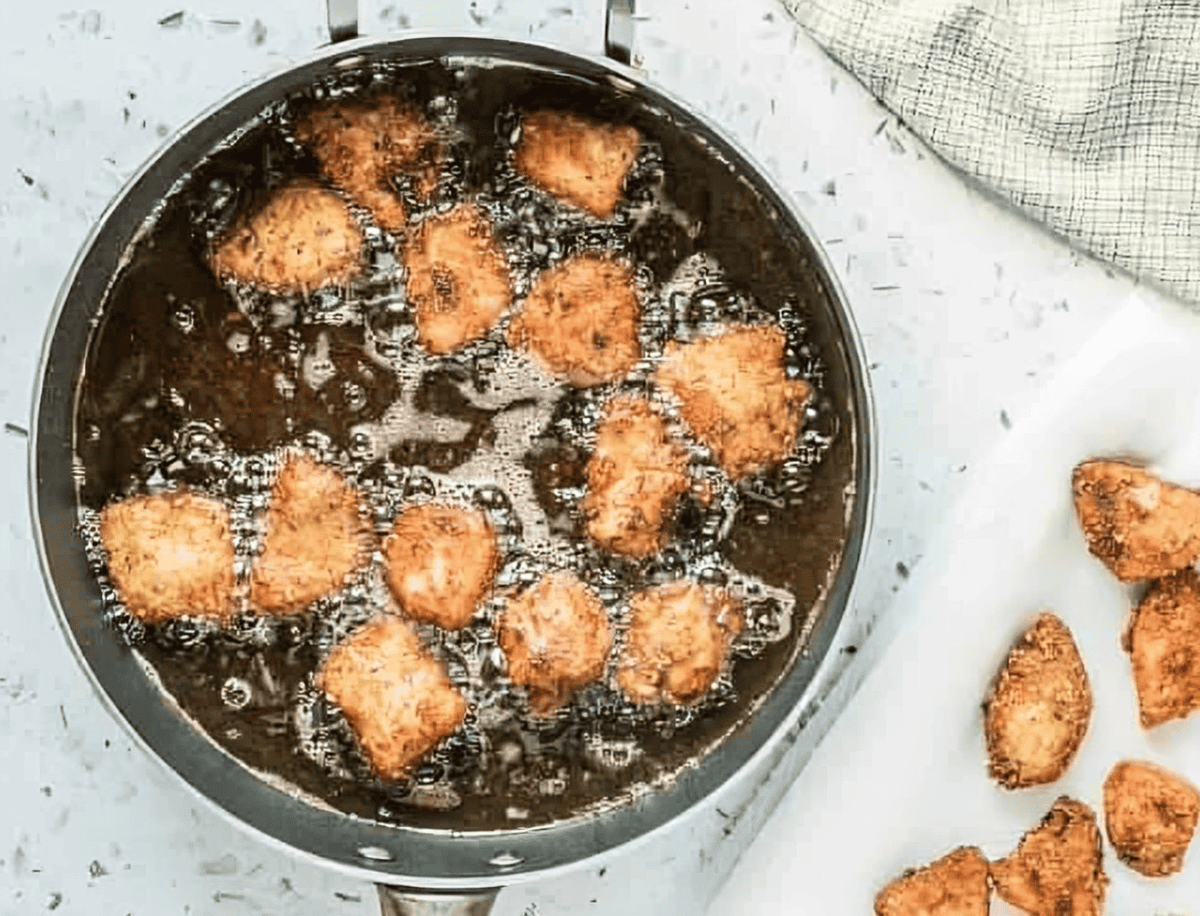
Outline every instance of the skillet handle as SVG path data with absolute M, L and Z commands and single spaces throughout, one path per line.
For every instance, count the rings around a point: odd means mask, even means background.
M 358 0 L 327 0 L 327 20 L 332 44 L 358 37 Z
M 456 892 L 435 892 L 390 886 L 379 884 L 377 888 L 380 898 L 381 916 L 489 916 L 500 888 L 494 888 Z
M 605 54 L 614 60 L 627 65 L 631 64 L 634 35 L 634 0 L 606 0 L 605 45 Z

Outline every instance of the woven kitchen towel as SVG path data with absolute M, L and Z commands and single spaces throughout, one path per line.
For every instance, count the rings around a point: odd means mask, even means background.
M 1200 8 L 1198 0 L 783 0 L 791 13 L 821 44 L 938 153 L 1086 251 L 1118 265 L 1194 302 L 1200 300 Z

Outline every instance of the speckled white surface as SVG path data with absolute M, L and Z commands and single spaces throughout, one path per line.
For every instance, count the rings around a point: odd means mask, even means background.
M 0 148 L 0 419 L 0 457 L 10 483 L 1 496 L 5 608 L 0 646 L 0 913 L 119 914 L 363 914 L 376 912 L 373 888 L 264 845 L 211 812 L 143 756 L 103 711 L 66 648 L 44 593 L 30 534 L 25 478 L 27 425 L 38 351 L 57 289 L 86 233 L 127 176 L 184 121 L 255 75 L 286 64 L 325 40 L 321 0 L 41 0 L 0 9 L 0 74 L 4 143 Z M 860 584 L 852 643 L 858 645 L 924 552 L 929 534 L 978 459 L 1006 435 L 1063 359 L 1076 350 L 1131 288 L 965 186 L 814 47 L 772 0 L 749 0 L 734 7 L 715 0 L 640 2 L 636 47 L 650 76 L 730 130 L 790 192 L 828 251 L 851 301 L 865 341 L 879 415 L 880 467 L 875 530 Z M 632 854 L 613 855 L 607 870 L 504 891 L 496 909 L 501 914 L 697 912 L 733 870 L 716 912 L 753 899 L 755 912 L 793 912 L 789 901 L 753 863 L 770 860 L 751 845 L 747 863 L 734 868 L 801 761 L 784 754 L 777 771 L 746 774 L 748 803 L 729 818 L 708 807 Z M 364 2 L 362 31 L 375 35 L 405 27 L 483 31 L 535 38 L 594 53 L 600 48 L 603 14 L 598 0 L 456 0 L 449 2 Z M 853 679 L 879 644 L 875 639 L 864 652 L 845 655 Z M 804 810 L 804 799 L 792 796 L 787 816 Z

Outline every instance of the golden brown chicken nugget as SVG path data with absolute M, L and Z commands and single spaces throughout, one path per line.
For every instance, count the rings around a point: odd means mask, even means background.
M 395 233 L 403 229 L 407 219 L 406 208 L 390 183 L 400 174 L 416 178 L 415 190 L 423 197 L 429 197 L 437 183 L 437 161 L 441 148 L 433 131 L 416 109 L 391 96 L 379 96 L 371 99 L 333 100 L 314 104 L 298 118 L 295 130 L 296 140 L 310 148 L 333 183 L 370 211 L 376 222 L 387 231 Z
M 389 614 L 369 622 L 332 650 L 317 676 L 316 682 L 341 708 L 375 771 L 385 780 L 406 779 L 412 766 L 461 725 L 467 709 L 465 700 L 448 677 L 441 663 L 434 658 L 408 623 Z
M 1142 468 L 1118 461 L 1097 460 L 1082 463 L 1074 471 L 1072 483 L 1076 511 L 1090 552 L 1098 558 L 1123 582 L 1158 578 L 1188 566 L 1200 556 L 1200 494 L 1163 481 Z
M 249 604 L 260 613 L 285 614 L 301 612 L 317 599 L 345 585 L 350 574 L 370 559 L 372 540 L 366 509 L 357 493 L 337 470 L 321 465 L 310 456 L 295 453 L 287 456 L 276 480 L 266 516 L 262 549 L 253 566 Z
M 998 895 L 1007 902 L 1034 916 L 1098 916 L 1102 913 L 1108 880 L 1103 868 L 1101 838 L 1094 813 L 1087 805 L 1066 796 L 1059 796 L 1038 827 L 1025 834 L 1012 854 L 991 864 L 991 876 Z
M 497 640 L 507 659 L 509 676 L 513 683 L 529 687 L 530 704 L 535 713 L 546 716 L 567 701 L 575 690 L 602 677 L 611 643 L 611 632 L 604 607 L 592 592 L 570 572 L 554 572 L 545 576 L 535 585 L 507 604 L 495 622 Z
M 1141 725 L 1148 729 L 1171 719 L 1186 717 L 1200 706 L 1200 580 L 1190 568 L 1155 582 L 1134 610 L 1125 638 L 1125 648 L 1130 654 L 1138 697 Z
M 1069 629 L 1053 614 L 1043 612 L 1010 651 L 985 700 L 985 729 L 990 775 L 1008 789 L 1046 784 L 1059 778 L 1074 759 L 1088 728 L 1094 703 L 1085 669 Z
M 580 505 L 590 537 L 611 552 L 634 557 L 649 557 L 661 550 L 666 539 L 666 524 L 680 496 L 688 489 L 689 481 L 686 471 L 689 456 L 686 450 L 674 440 L 665 421 L 645 399 L 636 397 L 615 397 L 606 404 L 597 430 L 595 448 L 587 466 L 588 490 Z
M 681 580 L 635 593 L 629 600 L 629 622 L 617 669 L 617 685 L 630 700 L 644 705 L 662 701 L 677 705 L 691 702 L 709 690 L 727 663 L 730 647 L 744 625 L 744 614 L 740 604 L 721 588 Z
M 990 890 L 988 862 L 977 847 L 960 847 L 943 857 L 923 867 L 906 872 L 883 888 L 875 898 L 874 909 L 877 916 L 988 916 Z
M 484 513 L 474 509 L 433 503 L 408 506 L 396 519 L 383 549 L 387 563 L 386 580 L 399 605 L 410 618 L 447 629 L 457 629 L 467 625 L 492 584 L 498 563 L 499 555 L 495 534 Z
M 640 306 L 634 286 L 632 265 L 601 252 L 586 252 L 571 257 L 540 275 L 509 327 L 506 340 L 513 349 L 532 350 L 551 374 L 584 388 L 622 378 L 641 357 L 638 329 Z
M 241 215 L 217 243 L 211 255 L 210 266 L 217 277 L 255 285 L 279 293 L 306 293 L 322 287 L 348 282 L 359 272 L 363 235 L 344 201 L 336 194 L 306 180 L 296 179 L 275 189 L 259 209 Z
M 512 300 L 511 278 L 505 256 L 494 239 L 491 225 L 484 213 L 474 205 L 462 204 L 444 215 L 430 217 L 423 222 L 404 250 L 408 295 L 415 307 L 418 339 L 429 352 L 440 355 L 451 352 L 486 333 L 507 310 Z
M 609 219 L 621 197 L 625 178 L 637 155 L 640 137 L 636 128 L 602 123 L 573 114 L 550 111 L 527 112 L 522 118 L 521 135 L 514 161 L 515 168 L 548 193 L 572 204 L 600 219 Z
M 1180 871 L 1200 813 L 1200 794 L 1191 784 L 1172 772 L 1150 763 L 1137 761 L 1122 761 L 1113 767 L 1104 784 L 1105 821 L 1107 835 L 1119 858 L 1140 874 L 1150 877 L 1168 876 Z
M 100 532 L 111 580 L 128 612 L 150 624 L 184 616 L 228 618 L 234 613 L 235 555 L 229 510 L 220 502 L 182 490 L 166 494 L 134 497 L 107 505 L 100 514 Z
M 687 344 L 669 343 L 654 379 L 678 398 L 684 419 L 701 442 L 711 449 L 719 464 L 735 480 L 776 465 L 794 449 L 803 424 L 806 407 L 812 394 L 811 386 L 803 380 L 787 378 L 782 360 L 786 339 L 781 329 L 771 326 L 737 326 Z

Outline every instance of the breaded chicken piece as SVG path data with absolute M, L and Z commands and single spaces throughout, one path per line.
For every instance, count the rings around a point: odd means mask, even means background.
M 1118 461 L 1098 460 L 1081 463 L 1074 471 L 1072 483 L 1076 511 L 1090 552 L 1098 558 L 1122 581 L 1135 581 L 1161 577 L 1188 566 L 1200 556 L 1200 494 L 1160 480 L 1142 468 Z
M 689 456 L 686 450 L 674 440 L 665 421 L 645 399 L 636 397 L 615 397 L 606 404 L 597 430 L 595 448 L 587 466 L 588 490 L 580 505 L 590 538 L 613 553 L 642 558 L 651 556 L 661 550 L 666 540 L 666 524 L 680 496 L 688 489 L 689 481 L 686 471 Z
M 636 593 L 629 600 L 629 622 L 617 669 L 617 684 L 624 694 L 635 703 L 650 704 L 662 701 L 677 705 L 692 702 L 709 690 L 726 665 L 731 645 L 744 626 L 744 614 L 740 604 L 721 588 L 682 580 Z
M 184 616 L 230 618 L 235 610 L 233 599 L 235 585 L 234 548 L 229 510 L 220 502 L 182 490 L 162 495 L 134 497 L 107 505 L 100 514 L 100 531 L 110 578 L 128 612 L 150 624 Z
M 529 687 L 530 708 L 539 715 L 548 715 L 567 701 L 575 690 L 603 676 L 611 642 L 611 632 L 604 607 L 593 593 L 571 573 L 563 571 L 548 574 L 532 587 L 508 603 L 495 622 L 497 640 L 507 659 L 509 676 L 513 683 Z
M 1134 610 L 1124 641 L 1125 649 L 1130 653 L 1139 703 L 1140 720 L 1143 727 L 1150 728 L 1172 719 L 1186 717 L 1200 706 L 1200 580 L 1190 568 L 1154 583 Z
M 403 611 L 415 621 L 434 624 L 445 629 L 457 629 L 467 625 L 492 584 L 500 557 L 495 534 L 484 513 L 471 508 L 430 503 L 411 506 L 399 514 L 384 545 L 387 584 Z
M 302 612 L 315 600 L 345 585 L 350 574 L 368 561 L 373 546 L 367 511 L 358 494 L 335 469 L 323 466 L 307 455 L 294 453 L 287 456 L 273 488 L 266 519 L 262 550 L 254 563 L 250 592 L 250 606 L 262 614 L 289 614 Z
M 715 335 L 684 344 L 670 342 L 655 375 L 656 382 L 671 392 L 680 401 L 683 418 L 702 443 L 711 449 L 721 467 L 735 480 L 776 465 L 794 449 L 804 420 L 805 410 L 813 391 L 808 383 L 799 379 L 787 379 L 782 359 L 786 340 L 783 331 L 773 326 L 734 326 Z
M 988 916 L 990 890 L 988 862 L 977 847 L 960 847 L 943 857 L 921 868 L 907 871 L 882 889 L 875 899 L 874 906 L 876 916 Z
M 295 179 L 277 188 L 256 211 L 242 214 L 216 244 L 210 258 L 210 267 L 217 277 L 255 285 L 276 293 L 307 293 L 322 287 L 346 283 L 359 273 L 364 236 L 344 201 L 336 194 L 304 179 Z
M 642 355 L 637 331 L 641 308 L 634 287 L 632 266 L 627 262 L 595 251 L 575 255 L 541 274 L 507 330 L 507 343 L 515 349 L 532 351 L 550 373 L 582 388 L 623 378 Z
M 439 355 L 449 353 L 486 333 L 507 310 L 512 300 L 511 278 L 505 256 L 494 239 L 491 225 L 483 212 L 472 204 L 461 204 L 445 215 L 430 217 L 422 223 L 404 250 L 408 297 L 415 306 L 418 341 L 430 352 Z
M 407 219 L 406 208 L 390 182 L 399 175 L 414 176 L 416 192 L 426 199 L 436 187 L 440 146 L 434 133 L 417 110 L 388 95 L 370 99 L 333 100 L 315 104 L 302 114 L 295 127 L 296 139 L 311 150 L 332 182 L 370 211 L 378 225 L 392 234 L 403 230 Z
M 411 767 L 462 724 L 468 706 L 439 661 L 433 657 L 409 624 L 391 615 L 376 618 L 352 634 L 350 638 L 333 649 L 317 675 L 316 682 L 343 711 L 375 772 L 386 781 L 406 779 Z
M 1014 853 L 991 864 L 990 873 L 997 893 L 1002 899 L 1034 916 L 1098 916 L 1102 913 L 1108 880 L 1103 868 L 1101 838 L 1094 813 L 1087 805 L 1065 796 L 1060 796 L 1037 828 L 1025 833 Z
M 1180 871 L 1200 813 L 1200 796 L 1195 787 L 1174 773 L 1148 762 L 1123 761 L 1113 767 L 1104 784 L 1104 803 L 1107 835 L 1119 858 L 1140 874 L 1150 877 L 1168 876 Z
M 636 128 L 602 123 L 574 114 L 549 111 L 528 112 L 522 117 L 521 134 L 514 161 L 515 168 L 543 190 L 601 219 L 609 219 L 621 197 L 624 180 L 637 155 L 640 137 Z
M 990 775 L 1006 788 L 1013 789 L 1049 783 L 1059 778 L 1074 759 L 1088 728 L 1094 702 L 1084 666 L 1069 629 L 1053 614 L 1043 612 L 1010 651 L 985 700 L 985 729 Z

